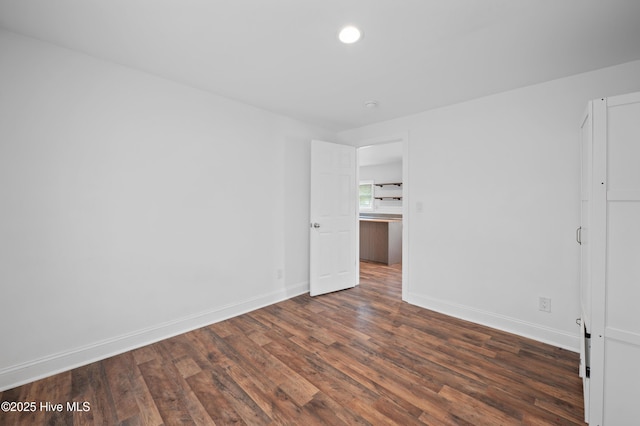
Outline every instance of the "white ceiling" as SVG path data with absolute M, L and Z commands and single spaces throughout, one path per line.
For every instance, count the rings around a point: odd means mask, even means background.
M 0 0 L 0 27 L 83 52 L 335 130 L 351 128 L 573 74 L 640 59 L 640 0 L 143 0 Z M 348 23 L 356 24 L 365 32 L 362 41 L 354 45 L 341 45 L 336 38 L 338 29 Z M 379 108 L 369 110 L 362 105 L 366 100 L 378 100 Z

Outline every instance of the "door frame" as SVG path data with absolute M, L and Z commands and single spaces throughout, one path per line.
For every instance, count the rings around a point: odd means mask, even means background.
M 356 176 L 356 183 L 359 183 L 360 162 L 358 149 L 364 147 L 391 143 L 402 142 L 402 178 L 403 182 L 402 187 L 402 246 L 402 300 L 405 301 L 409 291 L 409 272 L 410 268 L 409 255 L 410 226 L 409 189 L 409 137 L 408 132 L 404 132 L 385 136 L 380 136 L 372 138 L 363 139 L 356 141 L 356 161 L 357 165 Z M 360 281 L 360 271 L 359 225 L 356 228 L 356 250 L 358 262 L 356 262 L 356 284 L 359 285 Z

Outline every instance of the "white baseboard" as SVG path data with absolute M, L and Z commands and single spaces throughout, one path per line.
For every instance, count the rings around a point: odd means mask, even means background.
M 469 321 L 532 339 L 558 347 L 574 352 L 579 352 L 579 337 L 577 331 L 575 335 L 564 331 L 555 329 L 486 311 L 414 294 L 407 294 L 404 299 L 411 304 L 457 318 Z
M 97 361 L 138 348 L 230 318 L 309 292 L 309 282 L 302 282 L 274 292 L 204 312 L 199 313 L 109 339 L 103 340 L 89 345 L 50 355 L 41 358 L 5 368 L 0 370 L 0 392 L 9 389 L 43 378 Z

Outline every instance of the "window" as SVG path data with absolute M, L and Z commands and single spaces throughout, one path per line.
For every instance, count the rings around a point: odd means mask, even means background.
M 359 206 L 360 210 L 373 210 L 374 204 L 374 190 L 372 181 L 361 181 L 359 185 Z

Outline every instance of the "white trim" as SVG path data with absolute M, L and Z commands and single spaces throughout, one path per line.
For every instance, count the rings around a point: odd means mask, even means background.
M 640 102 L 640 92 L 630 93 L 621 95 L 613 96 L 606 98 L 608 107 L 613 107 L 627 104 Z
M 355 285 L 359 286 L 360 284 L 360 226 L 359 220 L 360 210 L 359 203 L 358 201 L 357 220 L 355 231 L 356 231 L 355 242 L 356 256 L 354 260 L 355 262 Z M 358 192 L 359 194 L 360 171 L 360 163 L 359 150 L 356 146 L 356 152 L 355 177 L 358 184 Z M 372 199 L 372 207 L 371 211 L 373 211 L 373 207 L 374 203 Z
M 607 190 L 607 201 L 640 201 L 640 190 Z
M 640 346 L 640 334 L 635 333 L 611 327 L 607 327 L 605 330 L 605 335 L 606 339 L 610 339 L 630 344 L 637 346 Z
M 608 186 L 607 175 L 607 144 L 608 127 L 607 118 L 608 113 L 607 98 L 593 101 L 593 118 L 592 123 L 593 129 L 592 168 L 591 180 L 590 219 L 590 247 L 591 313 L 590 387 L 590 412 L 589 419 L 592 424 L 601 425 L 604 417 L 605 357 L 605 346 L 604 335 L 606 320 L 606 312 L 605 308 L 606 294 L 607 242 L 606 228 L 607 224 L 607 190 Z
M 559 330 L 524 321 L 503 315 L 441 300 L 427 297 L 415 294 L 407 294 L 407 302 L 418 306 L 450 316 L 479 324 L 559 347 L 574 352 L 579 353 L 580 344 L 578 331 L 574 334 Z
M 143 329 L 67 351 L 51 354 L 41 358 L 4 368 L 0 370 L 0 391 L 2 391 L 113 356 L 231 318 L 308 292 L 309 288 L 309 282 L 302 282 L 268 294 L 248 299 L 238 303 L 226 305 L 213 310 L 191 315 L 155 326 Z
M 404 132 L 401 137 L 403 144 L 403 162 L 402 166 L 403 188 L 403 195 L 402 210 L 403 218 L 402 241 L 402 278 L 401 282 L 402 290 L 402 300 L 406 300 L 409 291 L 410 263 L 409 252 L 410 254 L 410 225 L 411 221 L 410 208 L 410 203 L 411 199 L 409 191 L 410 186 L 409 171 L 409 132 Z

